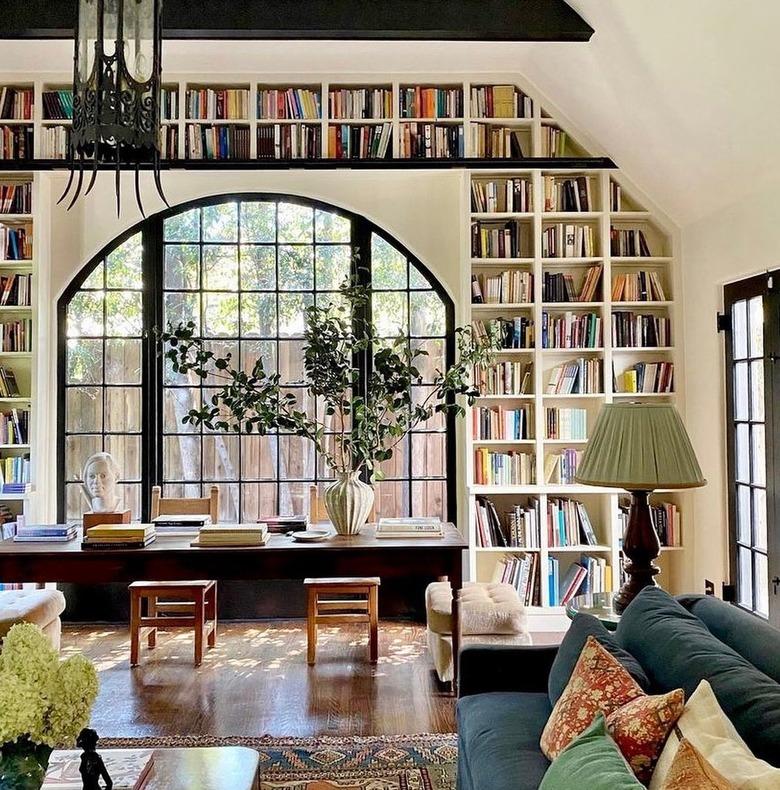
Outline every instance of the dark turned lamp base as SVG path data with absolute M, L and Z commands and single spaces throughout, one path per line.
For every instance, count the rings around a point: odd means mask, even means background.
M 656 586 L 655 577 L 661 569 L 653 562 L 660 554 L 660 541 L 653 525 L 649 503 L 649 491 L 631 491 L 631 502 L 628 521 L 623 540 L 623 553 L 626 559 L 625 570 L 630 579 L 620 588 L 614 599 L 614 608 L 617 613 L 622 613 L 635 596 L 645 587 Z

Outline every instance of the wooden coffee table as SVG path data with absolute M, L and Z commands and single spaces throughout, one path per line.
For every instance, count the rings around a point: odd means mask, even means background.
M 148 781 L 144 786 L 144 790 L 256 790 L 259 786 L 257 775 L 259 756 L 254 749 L 243 747 L 192 747 L 154 749 L 153 768 Z

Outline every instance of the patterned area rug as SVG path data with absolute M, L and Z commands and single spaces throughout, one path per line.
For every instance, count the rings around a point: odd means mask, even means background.
M 211 737 L 189 736 L 154 738 L 101 738 L 100 748 L 154 748 L 224 746 L 246 746 L 258 751 L 260 758 L 259 770 L 260 790 L 455 790 L 456 761 L 457 757 L 456 736 L 451 734 L 421 734 L 408 736 L 291 738 L 253 737 Z

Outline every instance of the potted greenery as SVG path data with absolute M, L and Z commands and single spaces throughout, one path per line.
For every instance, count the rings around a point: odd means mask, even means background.
M 457 360 L 447 370 L 436 370 L 429 395 L 421 402 L 413 402 L 411 387 L 423 381 L 417 363 L 427 351 L 412 347 L 406 338 L 380 339 L 371 320 L 367 316 L 371 290 L 353 279 L 342 284 L 339 299 L 327 305 L 306 307 L 303 352 L 308 393 L 323 403 L 330 434 L 324 422 L 307 415 L 293 394 L 283 391 L 278 373 L 267 373 L 260 358 L 251 371 L 238 370 L 229 354 L 219 358 L 196 337 L 193 322 L 168 328 L 162 337 L 173 371 L 224 382 L 210 402 L 188 412 L 182 422 L 206 426 L 209 430 L 264 433 L 278 428 L 310 439 L 337 479 L 325 492 L 325 505 L 336 530 L 341 534 L 356 534 L 365 523 L 375 498 L 371 483 L 382 480 L 381 464 L 391 458 L 395 448 L 412 428 L 443 412 L 463 416 L 464 410 L 454 398 L 465 395 L 470 406 L 477 393 L 470 383 L 473 366 L 488 363 L 497 342 L 493 337 L 477 338 L 470 327 L 456 328 Z M 354 358 L 371 353 L 370 368 L 361 391 Z

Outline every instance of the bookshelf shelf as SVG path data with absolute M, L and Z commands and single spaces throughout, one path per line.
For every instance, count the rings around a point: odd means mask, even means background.
M 611 551 L 611 546 L 607 545 L 586 545 L 568 546 L 549 546 L 547 550 L 550 553 L 575 553 L 600 552 L 607 552 Z
M 575 399 L 592 400 L 600 400 L 605 398 L 605 393 L 575 393 L 569 394 L 545 393 L 541 396 L 545 400 Z
M 12 214 L 0 213 L 0 223 L 17 222 L 29 222 L 33 220 L 33 215 L 29 214 Z
M 603 308 L 605 303 L 601 301 L 595 302 L 542 302 L 542 308 L 545 309 L 559 311 L 571 311 L 581 309 L 596 309 Z
M 472 305 L 472 310 L 476 312 L 482 312 L 500 310 L 526 310 L 533 309 L 533 303 L 477 303 Z
M 603 353 L 605 349 L 602 347 L 577 347 L 573 348 L 544 348 L 540 349 L 543 354 L 548 355 L 565 355 L 590 354 Z
M 652 398 L 673 398 L 677 394 L 674 392 L 665 392 L 657 393 L 659 392 L 637 393 L 616 392 L 612 394 L 612 398 L 623 399 Z
M 673 258 L 665 256 L 616 256 L 612 255 L 611 260 L 612 266 L 632 266 L 655 265 L 663 265 L 672 263 Z
M 676 348 L 673 346 L 659 346 L 657 347 L 615 347 L 611 350 L 613 354 L 634 354 L 638 353 L 649 354 L 656 353 L 673 352 Z
M 674 302 L 666 300 L 668 301 L 618 301 L 612 302 L 611 306 L 613 310 L 620 310 L 624 308 L 663 308 L 673 306 Z
M 500 547 L 486 546 L 476 546 L 475 549 L 477 552 L 488 553 L 498 553 L 503 554 L 515 552 L 540 552 L 542 548 L 533 548 L 513 546 Z
M 569 266 L 577 266 L 592 265 L 602 263 L 604 259 L 601 257 L 572 257 L 568 258 L 564 257 L 544 257 L 541 261 L 545 267 L 556 267 L 565 268 Z
M 532 212 L 472 212 L 470 216 L 475 220 L 493 220 L 516 219 L 533 219 L 534 215 Z
M 488 440 L 475 438 L 473 441 L 475 446 L 484 446 L 509 447 L 521 445 L 536 445 L 536 439 L 496 439 Z
M 563 220 L 574 221 L 595 220 L 601 218 L 602 213 L 597 211 L 566 212 L 548 211 L 543 213 L 543 220 Z

